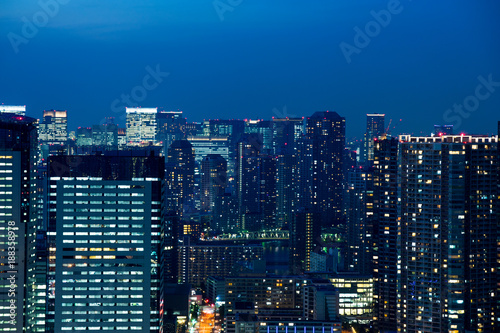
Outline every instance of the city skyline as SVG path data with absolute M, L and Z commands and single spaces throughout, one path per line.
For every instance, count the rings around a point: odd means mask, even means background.
M 246 0 L 137 1 L 3 0 L 0 22 L 0 246 L 0 331 L 47 332 L 129 331 L 147 333 L 351 333 L 500 332 L 500 19 L 500 1 L 442 0 L 438 2 L 405 0 L 350 1 Z
M 167 110 L 183 110 L 189 120 L 247 118 L 268 119 L 272 116 L 306 116 L 316 111 L 332 110 L 347 118 L 347 137 L 359 137 L 365 124 L 357 120 L 366 113 L 383 113 L 398 124 L 397 129 L 400 133 L 427 134 L 431 131 L 422 128 L 427 121 L 437 124 L 450 123 L 468 133 L 495 133 L 495 127 L 485 120 L 496 113 L 500 104 L 498 89 L 500 67 L 497 61 L 500 51 L 496 41 L 500 25 L 495 19 L 499 4 L 490 0 L 478 3 L 446 1 L 432 4 L 406 1 L 381 1 L 355 5 L 344 1 L 332 3 L 324 1 L 306 7 L 295 1 L 280 1 L 264 8 L 263 2 L 230 1 L 193 2 L 189 7 L 178 2 L 162 3 L 152 0 L 140 5 L 130 3 L 117 5 L 112 1 L 104 5 L 91 1 L 84 4 L 63 0 L 44 1 L 39 4 L 26 1 L 7 1 L 1 17 L 6 22 L 0 29 L 1 41 L 0 69 L 4 75 L 0 88 L 0 102 L 9 105 L 27 105 L 28 115 L 37 118 L 43 110 L 58 109 L 69 111 L 69 128 L 96 124 L 105 116 L 121 117 L 126 106 L 163 107 Z M 469 108 L 453 108 L 469 103 Z M 131 96 L 128 103 L 122 94 Z

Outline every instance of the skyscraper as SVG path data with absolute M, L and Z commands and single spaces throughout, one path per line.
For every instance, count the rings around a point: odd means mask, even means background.
M 385 132 L 385 114 L 367 114 L 367 122 L 366 131 L 364 135 L 363 141 L 363 145 L 360 158 L 360 162 L 367 163 L 371 163 L 374 158 L 374 139 L 377 138 Z
M 134 146 L 149 145 L 156 142 L 157 118 L 157 108 L 142 108 L 126 108 L 126 130 L 127 144 Z
M 299 175 L 299 152 L 298 145 L 304 134 L 304 122 L 303 118 L 273 118 L 273 142 L 274 154 L 277 158 L 276 183 L 276 226 L 281 227 L 288 226 L 292 219 L 295 211 L 299 205 L 299 190 L 300 186 Z
M 159 332 L 159 269 L 160 229 L 162 221 L 162 192 L 164 173 L 164 158 L 152 156 L 145 157 L 117 156 L 52 156 L 49 162 L 50 191 L 49 232 L 48 242 L 50 249 L 48 284 L 48 331 L 61 332 L 67 330 L 121 330 L 143 332 Z
M 179 140 L 185 139 L 186 118 L 183 117 L 183 111 L 161 111 L 157 113 L 157 132 L 156 142 L 162 142 L 164 149 L 165 154 L 163 155 L 168 155 L 168 150 L 170 146 L 174 141 Z
M 3 268 L 0 272 L 0 330 L 22 332 L 24 327 L 28 332 L 33 332 L 36 325 L 34 313 L 35 309 L 35 267 L 36 217 L 37 219 L 36 192 L 37 179 L 36 175 L 37 153 L 37 119 L 10 113 L 1 113 L 0 118 L 0 219 L 0 231 L 3 241 L 2 253 L 0 263 Z
M 223 231 L 227 232 L 229 230 L 222 230 L 222 221 L 218 218 L 222 213 L 222 201 L 227 183 L 227 162 L 221 155 L 215 154 L 209 154 L 202 160 L 201 167 L 201 207 L 204 212 L 210 212 L 212 219 L 211 228 L 218 231 Z
M 301 274 L 311 269 L 311 253 L 315 248 L 321 244 L 321 236 L 320 213 L 307 210 L 308 209 L 300 208 L 295 213 L 290 225 L 290 248 L 289 252 L 290 260 L 290 270 L 292 274 Z
M 343 220 L 342 205 L 342 199 L 344 191 L 343 160 L 345 145 L 345 119 L 334 112 L 325 111 L 315 113 L 306 120 L 306 138 L 309 144 L 311 159 L 311 164 L 305 163 L 304 167 L 309 179 L 309 184 L 302 184 L 307 188 L 305 200 L 308 201 L 307 207 L 321 213 L 322 227 L 329 227 L 335 225 Z
M 261 218 L 261 229 L 277 229 L 275 214 L 276 212 L 276 163 L 277 159 L 273 156 L 269 155 L 261 155 L 259 158 L 259 177 L 260 185 L 259 194 Z
M 92 139 L 93 145 L 99 147 L 99 149 L 116 150 L 118 149 L 118 126 L 114 122 L 114 118 L 112 117 L 105 118 L 105 123 L 97 125 L 92 125 Z
M 382 140 L 378 139 L 374 141 L 374 168 L 373 180 L 374 184 L 373 263 L 374 295 L 374 327 L 381 332 L 395 332 L 397 328 L 397 283 L 398 261 L 397 243 L 398 233 L 398 138 L 388 137 Z
M 497 213 L 497 176 L 496 137 L 474 136 L 454 136 L 423 137 L 401 136 L 399 182 L 401 187 L 399 225 L 400 231 L 398 273 L 398 329 L 402 332 L 462 332 L 466 331 L 485 332 L 498 332 L 497 255 L 498 226 Z
M 228 163 L 228 182 L 231 183 L 235 182 L 236 172 L 237 146 L 239 141 L 244 133 L 245 125 L 244 121 L 235 119 L 228 120 L 212 119 L 203 123 L 203 135 L 214 137 L 227 137 L 229 140 L 229 157 L 227 161 Z
M 373 170 L 369 167 L 359 167 L 351 169 L 348 173 L 346 195 L 347 243 L 347 256 L 346 261 L 349 271 L 357 272 L 363 275 L 368 275 L 372 273 L 373 227 L 374 229 L 373 210 L 374 193 L 373 178 Z
M 240 215 L 240 221 L 239 226 L 241 229 L 254 231 L 269 228 L 275 228 L 276 194 L 276 159 L 271 155 L 261 154 L 262 146 L 262 138 L 260 134 L 256 133 L 244 134 L 238 145 L 237 166 L 237 191 Z
M 40 124 L 39 129 L 39 140 L 40 144 L 45 145 L 62 145 L 66 144 L 68 138 L 67 123 L 67 111 L 47 110 L 43 112 L 43 118 Z
M 258 133 L 262 138 L 262 152 L 268 154 L 272 153 L 273 147 L 273 125 L 272 121 L 264 120 L 253 120 L 249 119 L 245 121 L 245 133 Z
M 166 183 L 168 188 L 167 199 L 167 204 L 168 210 L 175 211 L 182 213 L 183 206 L 191 202 L 194 197 L 194 188 L 195 158 L 194 150 L 191 144 L 186 140 L 177 140 L 172 143 L 168 152 L 167 175 L 167 179 Z

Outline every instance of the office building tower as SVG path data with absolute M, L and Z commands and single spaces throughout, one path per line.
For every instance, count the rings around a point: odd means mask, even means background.
M 185 135 L 186 137 L 193 136 L 201 135 L 202 133 L 202 123 L 196 122 L 192 122 L 190 123 L 186 123 L 185 130 Z
M 151 332 L 159 332 L 159 294 L 160 274 L 159 259 L 163 204 L 162 193 L 164 174 L 164 158 L 151 155 L 146 157 L 132 156 L 121 156 L 114 151 L 114 156 L 52 156 L 49 161 L 49 208 L 48 241 L 49 255 L 47 283 L 47 331 L 63 332 L 67 330 L 88 331 L 97 330 Z
M 11 113 L 0 113 L 0 120 L 0 222 L 0 232 L 3 240 L 2 253 L 0 261 L 3 268 L 0 272 L 0 331 L 32 332 L 36 331 L 37 324 L 35 316 L 35 299 L 39 291 L 34 288 L 36 280 L 35 268 L 37 205 L 36 199 L 37 179 L 36 167 L 37 161 L 37 120 L 32 118 Z
M 397 328 L 397 282 L 398 260 L 397 244 L 398 232 L 398 138 L 391 137 L 375 140 L 373 166 L 374 200 L 373 261 L 374 299 L 374 310 L 373 319 L 375 328 L 381 332 L 395 332 Z
M 167 196 L 167 204 L 168 210 L 176 211 L 182 213 L 184 205 L 190 204 L 194 198 L 194 193 L 195 159 L 195 154 L 192 145 L 186 140 L 180 140 L 172 142 L 168 152 L 167 175 L 167 179 L 166 184 L 168 189 Z
M 374 157 L 374 139 L 380 136 L 385 133 L 385 114 L 367 114 L 367 125 L 363 140 L 363 145 L 361 151 L 360 162 L 369 164 L 373 161 Z
M 153 145 L 156 141 L 157 119 L 157 108 L 132 108 L 126 107 L 126 137 L 127 145 L 135 146 Z
M 400 200 L 398 283 L 398 329 L 402 332 L 494 332 L 499 330 L 497 256 L 498 225 L 497 214 L 497 174 L 496 137 L 476 136 L 450 136 L 414 137 L 400 135 L 400 169 L 399 180 L 401 193 Z
M 305 207 L 310 207 L 321 214 L 321 219 L 322 227 L 330 227 L 339 223 L 344 220 L 342 209 L 342 199 L 344 191 L 343 160 L 345 145 L 345 119 L 334 112 L 324 111 L 326 112 L 316 112 L 312 116 L 307 118 L 306 125 L 306 138 L 308 141 L 310 152 L 311 164 L 305 164 L 305 168 L 309 178 L 310 184 L 303 184 L 308 188 L 306 200 L 309 202 Z
M 67 124 L 67 111 L 48 110 L 43 112 L 43 118 L 39 126 L 39 143 L 42 145 L 65 145 L 67 141 L 68 137 Z
M 188 321 L 190 306 L 189 298 L 191 289 L 189 285 L 183 284 L 169 283 L 164 286 L 164 301 L 160 303 L 161 323 L 160 333 L 183 333 L 187 332 Z
M 221 155 L 227 162 L 230 158 L 230 153 L 229 138 L 222 136 L 205 136 L 200 135 L 196 136 L 191 136 L 187 137 L 187 141 L 189 141 L 193 147 L 195 151 L 195 160 L 197 164 L 201 164 L 203 159 L 210 154 L 216 154 Z
M 178 260 L 179 283 L 188 283 L 195 287 L 204 286 L 208 277 L 213 276 L 224 277 L 230 275 L 234 265 L 238 262 L 243 261 L 248 262 L 263 258 L 263 249 L 262 245 L 246 245 L 220 244 L 206 242 L 206 243 L 194 245 L 188 244 L 179 245 Z
M 92 126 L 92 137 L 93 145 L 99 149 L 112 150 L 118 150 L 118 126 L 114 122 L 114 117 L 106 117 L 104 123 L 102 124 Z
M 261 276 L 231 276 L 225 278 L 226 323 L 230 323 L 233 318 L 238 314 L 247 313 L 254 314 L 266 312 L 287 313 L 291 320 L 302 318 L 303 314 L 303 287 L 311 282 L 299 276 L 266 276 L 265 274 Z M 228 324 L 228 331 L 232 328 Z M 250 307 L 242 307 L 248 304 Z
M 337 289 L 327 280 L 314 279 L 312 284 L 304 286 L 304 299 L 303 303 L 304 309 L 304 316 L 306 320 L 335 321 L 339 319 L 339 294 Z
M 346 195 L 345 199 L 346 203 L 347 233 L 347 245 L 346 262 L 349 271 L 356 272 L 365 275 L 372 274 L 372 268 L 373 232 L 374 225 L 373 213 L 374 194 L 373 177 L 373 171 L 371 167 L 359 167 L 351 169 L 348 173 Z
M 14 114 L 22 116 L 25 116 L 26 112 L 26 106 L 21 106 L 5 105 L 1 104 L 3 105 L 0 105 L 0 113 L 7 113 Z
M 87 146 L 92 146 L 92 128 L 90 127 L 78 127 L 76 133 L 76 145 L 80 147 Z
M 338 292 L 339 302 L 339 315 L 347 319 L 347 321 L 368 324 L 372 321 L 373 305 L 373 295 L 374 289 L 373 278 L 369 275 L 363 275 L 352 273 L 338 273 L 336 274 L 329 274 L 327 277 Z
M 434 135 L 438 136 L 447 135 L 453 135 L 453 125 L 434 125 Z
M 258 133 L 262 138 L 262 152 L 267 154 L 271 154 L 273 150 L 273 121 L 256 120 L 252 120 L 248 119 L 249 120 L 245 120 L 245 126 L 244 133 Z
M 303 118 L 273 118 L 273 142 L 274 154 L 277 158 L 276 164 L 276 227 L 286 227 L 289 225 L 294 213 L 298 206 L 299 200 L 299 186 L 300 182 L 298 181 L 299 169 L 298 142 L 302 139 L 304 130 L 303 122 Z
M 123 149 L 127 146 L 126 129 L 127 128 L 118 128 L 117 131 L 118 143 L 118 147 L 119 149 Z
M 215 154 L 209 154 L 202 160 L 201 167 L 201 207 L 202 211 L 211 213 L 211 228 L 217 231 L 223 231 L 223 227 L 219 217 L 222 213 L 222 203 L 223 197 L 227 184 L 227 162 L 221 155 Z
M 225 304 L 225 277 L 209 276 L 206 281 L 207 291 L 207 297 L 213 304 L 217 304 L 218 307 L 223 304 Z
M 204 136 L 219 137 L 227 137 L 229 140 L 229 158 L 227 159 L 228 163 L 228 179 L 229 183 L 233 183 L 235 181 L 236 173 L 237 146 L 244 133 L 245 125 L 244 120 L 229 120 L 211 119 L 211 120 L 204 122 L 202 132 Z
M 161 142 L 164 148 L 165 156 L 166 156 L 169 148 L 172 143 L 177 140 L 181 140 L 185 139 L 186 123 L 186 118 L 183 117 L 183 111 L 161 111 L 157 113 L 157 134 L 156 141 Z

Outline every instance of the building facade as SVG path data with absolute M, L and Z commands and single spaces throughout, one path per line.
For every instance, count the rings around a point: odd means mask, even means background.
M 49 162 L 49 201 L 48 242 L 49 254 L 47 284 L 47 330 L 59 332 L 67 330 L 122 330 L 142 332 L 157 332 L 159 328 L 159 295 L 160 275 L 159 270 L 160 235 L 163 208 L 162 195 L 164 172 L 164 158 L 152 156 L 145 157 L 115 156 L 52 156 Z
M 0 118 L 0 234 L 3 240 L 2 254 L 0 259 L 0 263 L 3 268 L 0 272 L 0 331 L 33 332 L 39 331 L 36 316 L 36 299 L 37 293 L 42 291 L 35 289 L 36 283 L 35 259 L 36 255 L 36 232 L 37 204 L 36 200 L 37 180 L 37 120 L 32 118 L 13 113 L 1 113 Z
M 400 136 L 400 173 L 399 177 L 401 205 L 398 274 L 398 330 L 402 332 L 462 332 L 466 331 L 493 332 L 498 330 L 497 257 L 498 224 L 495 200 L 497 196 L 497 176 L 496 137 L 474 136 L 444 136 L 422 137 Z
M 135 146 L 150 145 L 156 143 L 157 119 L 157 108 L 142 108 L 126 108 L 126 137 L 127 145 Z

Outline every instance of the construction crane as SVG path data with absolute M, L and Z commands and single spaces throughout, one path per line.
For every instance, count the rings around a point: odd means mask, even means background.
M 384 136 L 387 136 L 389 133 L 390 135 L 389 130 L 392 123 L 392 119 L 390 119 L 389 124 L 385 130 Z M 392 130 L 394 130 L 401 121 L 402 123 L 402 119 L 400 119 L 399 122 L 392 127 Z

